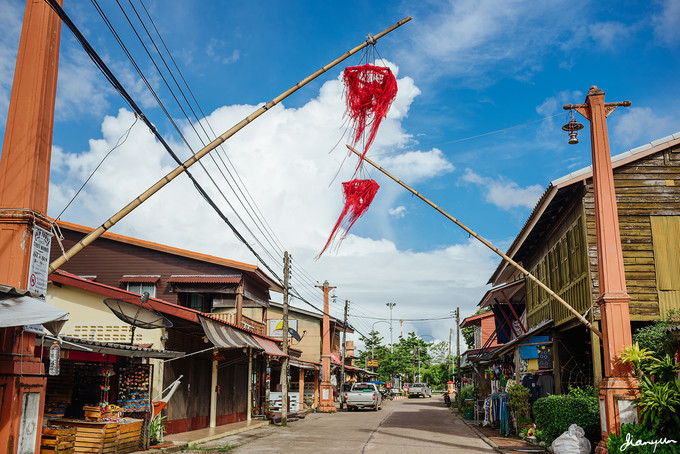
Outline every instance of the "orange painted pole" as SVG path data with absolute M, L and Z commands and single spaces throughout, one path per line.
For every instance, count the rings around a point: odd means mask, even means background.
M 329 291 L 337 287 L 330 287 L 328 281 L 324 281 L 323 286 L 316 286 L 323 290 L 324 296 L 324 311 L 322 325 L 322 364 L 321 394 L 319 411 L 324 412 L 335 412 L 336 408 L 334 403 L 332 386 L 330 381 L 331 363 L 331 346 L 330 331 L 329 308 Z
M 593 170 L 593 177 L 598 265 L 599 294 L 597 301 L 600 307 L 603 337 L 604 363 L 603 377 L 599 392 L 602 441 L 596 449 L 597 454 L 607 452 L 606 443 L 607 433 L 618 433 L 622 423 L 637 421 L 636 413 L 632 404 L 638 385 L 629 368 L 618 363 L 618 356 L 621 351 L 632 343 L 629 309 L 630 297 L 627 292 L 622 249 L 619 230 L 618 215 L 606 120 L 616 107 L 631 105 L 630 101 L 611 103 L 604 103 L 605 92 L 594 86 L 589 89 L 585 104 L 564 106 L 565 110 L 574 109 L 590 121 Z
M 45 1 L 27 0 L 14 75 L 0 165 L 0 283 L 21 289 L 30 289 L 43 292 L 47 282 L 28 279 L 32 252 L 33 237 L 40 227 L 49 230 L 49 222 L 46 218 L 49 183 L 50 159 L 54 118 L 60 38 L 61 22 Z M 34 354 L 36 335 L 19 327 L 0 328 L 0 442 L 1 452 L 39 452 L 45 398 L 46 380 L 42 363 Z

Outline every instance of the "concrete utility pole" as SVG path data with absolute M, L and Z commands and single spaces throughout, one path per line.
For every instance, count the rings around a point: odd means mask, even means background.
M 456 373 L 459 380 L 456 380 L 457 400 L 457 404 L 459 412 L 461 411 L 462 402 L 461 399 L 461 383 L 462 385 L 460 370 L 460 310 L 458 306 L 456 309 L 456 323 L 457 337 L 456 341 L 457 345 L 456 356 Z
M 391 353 L 393 353 L 393 338 L 392 331 L 393 333 L 392 322 L 392 310 L 396 303 L 390 302 L 385 304 L 390 308 L 390 345 Z
M 637 422 L 637 415 L 632 403 L 639 385 L 627 366 L 618 363 L 618 355 L 626 347 L 632 345 L 632 339 L 629 310 L 630 297 L 627 292 L 622 249 L 620 237 L 616 199 L 606 119 L 617 107 L 631 105 L 630 101 L 604 103 L 605 92 L 592 85 L 587 95 L 585 104 L 572 105 L 568 104 L 564 106 L 565 110 L 574 109 L 590 121 L 597 251 L 598 267 L 599 295 L 596 302 L 600 305 L 604 358 L 604 376 L 600 384 L 599 398 L 600 408 L 604 410 L 600 412 L 602 439 L 596 450 L 597 454 L 607 452 L 606 441 L 608 433 L 618 433 L 622 423 Z
M 47 267 L 42 267 L 34 259 L 33 240 L 39 236 L 49 238 L 50 220 L 46 218 L 60 42 L 61 21 L 45 1 L 27 1 L 25 10 L 14 75 L 0 163 L 0 284 L 44 294 L 47 284 Z M 0 426 L 0 451 L 5 452 L 39 452 L 45 398 L 46 378 L 40 359 L 34 356 L 36 334 L 19 327 L 0 328 L 0 412 L 2 419 Z M 32 267 L 34 276 L 28 276 Z
M 325 280 L 322 286 L 315 286 L 322 289 L 324 296 L 324 308 L 322 334 L 322 372 L 321 395 L 319 411 L 324 412 L 335 412 L 336 410 L 333 398 L 332 386 L 330 382 L 331 358 L 330 320 L 329 319 L 329 291 L 337 287 L 332 287 Z
M 288 315 L 289 281 L 290 265 L 288 252 L 284 251 L 284 277 L 283 310 L 283 322 L 282 345 L 284 355 L 280 378 L 282 393 L 281 418 L 281 425 L 286 427 L 287 423 L 288 395 L 288 370 L 289 366 L 288 345 Z
M 345 369 L 346 347 L 346 340 L 347 318 L 349 301 L 347 299 L 345 302 L 344 312 L 343 333 L 343 343 L 341 361 L 341 375 L 339 392 L 342 394 L 342 386 L 345 382 Z M 341 400 L 340 404 L 341 410 L 343 407 L 343 399 L 341 395 Z

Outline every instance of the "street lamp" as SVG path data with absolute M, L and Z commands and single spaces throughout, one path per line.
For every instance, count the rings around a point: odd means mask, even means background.
M 619 228 L 613 172 L 610 153 L 606 119 L 617 107 L 631 105 L 630 101 L 604 103 L 604 92 L 593 85 L 589 91 L 584 104 L 573 105 L 569 104 L 563 106 L 565 110 L 575 110 L 590 121 L 594 196 L 598 266 L 599 294 L 597 301 L 600 306 L 602 329 L 602 339 L 604 354 L 604 376 L 600 384 L 599 398 L 602 439 L 595 452 L 606 452 L 606 441 L 608 433 L 618 433 L 622 423 L 636 422 L 636 414 L 632 404 L 638 384 L 628 369 L 617 361 L 617 357 L 624 348 L 632 344 L 629 309 L 628 305 L 630 298 L 627 292 Z M 574 128 L 570 128 L 570 143 L 575 143 Z
M 372 325 L 371 333 L 375 331 L 374 328 L 376 323 L 390 323 L 384 320 L 380 320 L 375 322 Z M 374 354 L 374 348 L 375 344 L 373 343 L 372 342 L 371 349 L 372 347 L 371 355 L 371 359 L 374 359 L 375 355 Z M 372 371 L 375 372 L 375 370 Z
M 392 310 L 396 303 L 390 302 L 386 303 L 386 304 L 390 309 L 390 345 L 391 353 L 393 353 L 393 346 L 392 327 Z

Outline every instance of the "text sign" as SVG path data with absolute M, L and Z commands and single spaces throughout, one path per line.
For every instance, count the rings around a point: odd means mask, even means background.
M 32 292 L 38 293 L 44 295 L 47 293 L 48 272 L 52 233 L 36 225 L 33 228 L 33 235 L 28 277 L 27 289 Z

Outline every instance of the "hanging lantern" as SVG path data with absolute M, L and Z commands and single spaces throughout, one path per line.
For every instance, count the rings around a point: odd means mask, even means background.
M 368 209 L 380 186 L 373 179 L 363 179 L 361 180 L 353 180 L 342 183 L 344 196 L 344 207 L 332 231 L 326 244 L 316 258 L 320 258 L 321 256 L 336 238 L 341 227 L 344 231 L 339 238 L 337 246 L 344 240 L 353 225 Z
M 389 68 L 366 64 L 364 65 L 344 68 L 343 78 L 346 94 L 346 114 L 350 119 L 352 131 L 351 137 L 352 145 L 356 145 L 364 136 L 367 126 L 369 129 L 363 152 L 359 165 L 376 136 L 378 128 L 382 120 L 386 115 L 397 94 L 397 80 Z
M 569 136 L 568 144 L 579 144 L 578 135 L 578 131 L 584 128 L 583 124 L 579 123 L 574 119 L 574 115 L 573 110 L 570 110 L 570 118 L 569 122 L 562 127 L 563 130 L 568 132 Z

